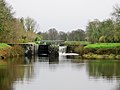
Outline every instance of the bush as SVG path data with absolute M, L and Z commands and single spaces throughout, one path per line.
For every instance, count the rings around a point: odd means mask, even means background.
M 3 57 L 3 59 L 10 57 L 18 56 L 23 55 L 24 55 L 24 50 L 20 45 L 16 45 L 2 50 L 0 50 L 0 57 Z
M 100 44 L 101 43 L 104 43 L 105 41 L 105 36 L 101 36 L 99 39 Z
M 14 45 L 16 46 L 13 46 L 10 52 L 10 56 L 13 56 L 24 55 L 24 51 L 23 47 L 19 45 Z
M 76 48 L 74 49 L 75 53 L 77 53 L 81 55 L 81 57 L 84 53 L 84 46 L 81 45 L 81 46 L 74 47 Z

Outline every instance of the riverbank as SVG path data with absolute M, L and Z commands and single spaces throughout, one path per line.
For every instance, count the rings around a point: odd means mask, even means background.
M 9 57 L 15 57 L 19 56 L 24 55 L 24 49 L 19 45 L 17 45 L 11 46 L 5 43 L 0 43 L 0 60 L 3 59 L 5 59 Z
M 81 45 L 68 45 L 67 49 L 67 53 L 68 52 L 78 53 L 80 56 L 80 58 L 87 59 L 120 59 L 120 43 L 95 43 L 97 44 L 93 44 Z

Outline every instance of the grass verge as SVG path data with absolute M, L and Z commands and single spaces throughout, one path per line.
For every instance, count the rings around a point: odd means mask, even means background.
M 98 43 L 94 44 L 89 44 L 86 46 L 84 47 L 87 48 L 93 49 L 102 48 L 113 48 L 120 47 L 120 43 Z

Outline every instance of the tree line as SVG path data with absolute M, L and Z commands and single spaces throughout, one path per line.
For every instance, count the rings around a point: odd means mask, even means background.
M 88 41 L 91 41 L 92 43 L 99 42 L 106 42 L 110 43 L 110 42 L 112 43 L 117 42 L 115 43 L 120 42 L 120 9 L 119 5 L 115 5 L 113 9 L 113 12 L 111 13 L 111 17 L 108 19 L 101 21 L 97 19 L 94 20 L 89 22 L 87 27 L 86 28 L 87 37 Z
M 29 17 L 25 18 L 15 18 L 14 16 L 14 12 L 12 10 L 12 5 L 11 7 L 8 3 L 7 4 L 5 0 L 0 0 L 0 42 L 9 43 L 23 43 L 27 42 L 34 41 L 36 37 L 38 37 L 37 33 L 36 35 L 37 26 L 37 22 L 33 19 Z
M 48 31 L 44 32 L 38 32 L 39 35 L 41 35 L 43 40 L 58 40 L 71 41 L 84 41 L 85 39 L 85 35 L 86 35 L 84 30 L 80 29 L 74 30 L 71 32 L 67 32 L 67 33 L 63 31 L 58 31 L 54 28 L 49 29 Z
M 42 39 L 49 40 L 56 40 L 56 39 L 68 41 L 82 41 L 86 40 L 93 43 L 100 42 L 104 42 L 105 44 L 105 42 L 109 43 L 120 42 L 120 9 L 119 5 L 115 5 L 113 9 L 113 12 L 111 13 L 111 17 L 102 21 L 101 21 L 97 19 L 92 20 L 94 21 L 90 21 L 86 27 L 86 30 L 82 30 L 80 29 L 74 30 L 70 32 L 66 32 L 66 33 L 62 31 L 58 32 L 55 28 L 50 29 L 46 32 L 42 33 L 42 32 L 37 33 L 39 34 L 44 38 Z
M 90 21 L 86 27 L 86 30 L 79 29 L 75 30 L 69 32 L 59 31 L 54 28 L 52 28 L 45 32 L 36 32 L 38 28 L 38 26 L 37 22 L 33 19 L 29 17 L 25 18 L 16 18 L 14 17 L 14 13 L 12 10 L 12 6 L 11 6 L 4 1 L 6 0 L 0 0 L 0 42 L 13 43 L 22 43 L 36 41 L 41 39 L 42 38 L 44 40 L 57 40 L 74 41 L 84 41 L 86 40 L 93 43 L 100 42 L 120 42 L 120 9 L 119 5 L 115 5 L 113 9 L 113 12 L 111 13 L 111 17 L 102 21 L 101 21 L 97 19 L 92 20 L 94 21 Z

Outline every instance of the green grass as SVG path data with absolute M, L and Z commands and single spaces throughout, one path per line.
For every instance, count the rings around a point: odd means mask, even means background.
M 92 49 L 97 48 L 111 48 L 120 47 L 120 43 L 97 43 L 95 44 L 89 44 L 86 46 L 84 47 L 87 48 L 94 48 Z
M 10 47 L 12 47 L 4 43 L 0 43 L 0 50 L 2 50 Z
M 84 41 L 65 41 L 64 44 L 67 45 L 86 45 L 90 44 L 90 42 Z

